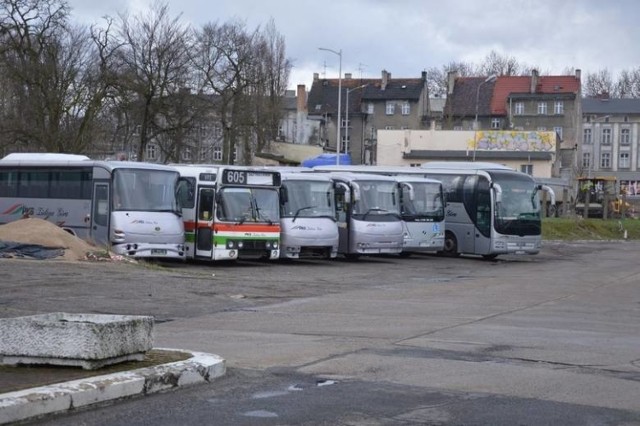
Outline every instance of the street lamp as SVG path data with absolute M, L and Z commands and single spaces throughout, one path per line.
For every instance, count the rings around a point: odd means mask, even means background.
M 477 89 L 475 105 L 474 131 L 478 129 L 478 114 L 479 100 L 479 96 L 480 88 L 486 83 L 493 81 L 497 79 L 497 75 L 493 74 L 495 75 L 491 75 L 478 85 Z
M 331 49 L 325 48 L 320 47 L 319 50 L 327 51 L 336 55 L 339 57 L 339 77 L 338 81 L 339 85 L 338 90 L 338 101 L 337 122 L 336 153 L 337 151 L 336 160 L 336 165 L 339 165 L 340 161 L 340 135 L 341 103 L 341 74 L 342 54 L 342 50 L 336 51 Z
M 345 105 L 346 111 L 345 116 L 346 114 L 345 121 L 345 154 L 349 154 L 349 125 L 350 127 L 349 120 L 349 94 L 354 91 L 361 89 L 367 86 L 369 84 L 364 84 L 357 87 L 350 89 L 346 89 L 346 100 Z
M 485 84 L 492 81 L 496 80 L 497 75 L 493 74 L 488 77 L 482 82 L 478 85 L 476 94 L 475 107 L 475 116 L 473 124 L 474 134 L 474 141 L 473 160 L 475 163 L 476 157 L 477 143 L 478 143 L 477 139 L 478 137 L 477 133 L 478 129 L 478 118 L 479 96 L 480 88 Z

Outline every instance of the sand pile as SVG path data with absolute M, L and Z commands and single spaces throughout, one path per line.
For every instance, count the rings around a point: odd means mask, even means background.
M 65 252 L 64 256 L 53 259 L 74 260 L 85 260 L 88 252 L 95 252 L 100 249 L 92 245 L 79 238 L 72 235 L 56 225 L 46 220 L 35 218 L 27 218 L 14 221 L 4 225 L 0 225 L 0 241 L 12 241 L 16 242 L 41 245 L 46 247 L 57 248 L 63 248 Z

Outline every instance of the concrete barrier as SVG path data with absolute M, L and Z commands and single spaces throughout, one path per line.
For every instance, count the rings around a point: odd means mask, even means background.
M 0 319 L 0 363 L 6 365 L 29 364 L 45 364 L 71 366 L 77 366 L 87 369 L 95 369 L 120 362 L 144 359 L 144 354 L 153 347 L 153 317 L 147 316 L 105 315 L 56 313 L 48 314 Z

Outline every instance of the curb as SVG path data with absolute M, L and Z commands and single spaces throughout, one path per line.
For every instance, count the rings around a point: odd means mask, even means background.
M 10 423 L 42 416 L 47 414 L 58 413 L 117 399 L 138 395 L 146 395 L 191 385 L 210 382 L 226 373 L 225 360 L 217 355 L 173 349 L 165 349 L 191 353 L 192 357 L 186 360 L 123 372 L 98 376 L 18 391 L 0 394 L 0 424 Z

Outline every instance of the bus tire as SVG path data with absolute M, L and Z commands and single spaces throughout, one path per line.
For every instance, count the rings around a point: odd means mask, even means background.
M 444 247 L 442 252 L 445 256 L 450 257 L 455 257 L 459 256 L 457 244 L 457 240 L 455 236 L 452 232 L 446 231 L 445 236 Z
M 399 253 L 399 257 L 403 258 L 407 258 L 411 256 L 412 254 L 412 253 L 407 251 L 403 251 Z
M 346 259 L 352 261 L 358 260 L 360 258 L 360 254 L 354 253 L 346 253 L 345 256 Z

